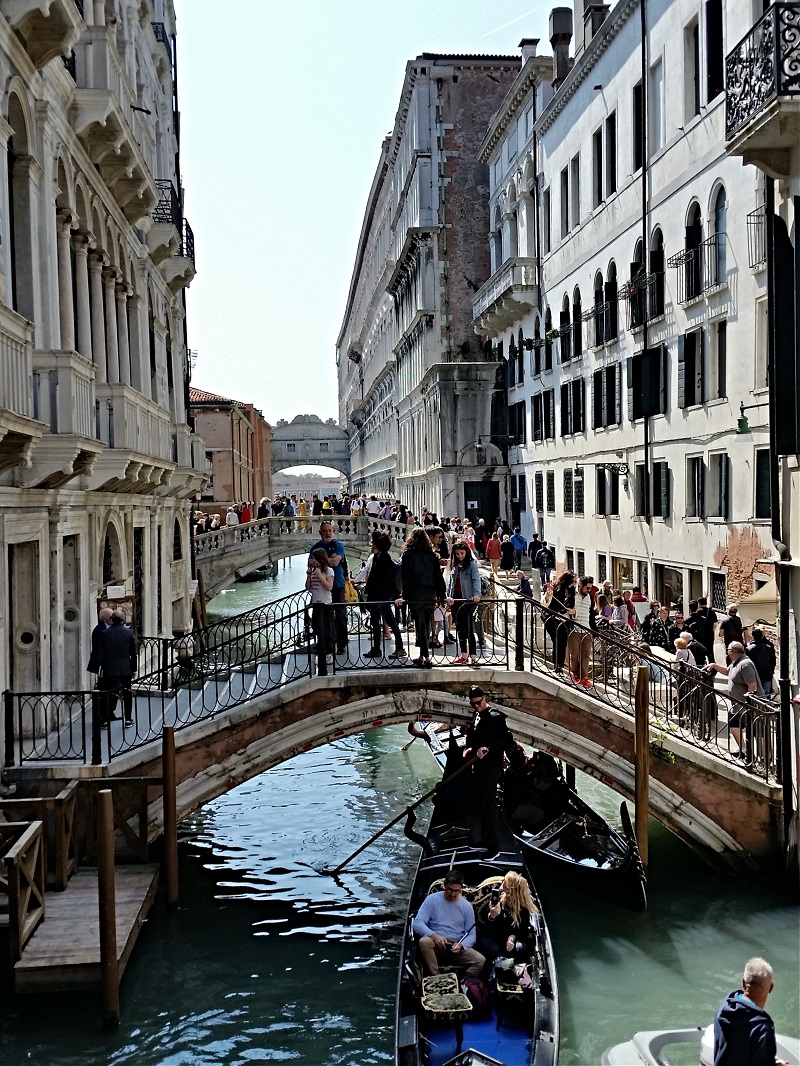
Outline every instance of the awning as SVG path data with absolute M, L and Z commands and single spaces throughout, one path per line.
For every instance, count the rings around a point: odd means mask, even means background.
M 767 582 L 754 593 L 739 600 L 738 603 L 739 613 L 743 626 L 748 627 L 759 621 L 774 626 L 777 622 L 779 607 L 779 598 L 776 580 L 772 579 Z

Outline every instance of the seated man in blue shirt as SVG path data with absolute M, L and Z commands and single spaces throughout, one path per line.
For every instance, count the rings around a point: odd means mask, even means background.
M 485 965 L 486 959 L 473 948 L 476 938 L 476 927 L 474 910 L 470 902 L 463 898 L 463 876 L 456 869 L 450 869 L 445 876 L 443 891 L 429 894 L 423 902 L 412 924 L 413 931 L 420 936 L 419 951 L 427 972 L 432 975 L 438 974 L 440 961 L 465 967 L 469 974 L 479 976 Z

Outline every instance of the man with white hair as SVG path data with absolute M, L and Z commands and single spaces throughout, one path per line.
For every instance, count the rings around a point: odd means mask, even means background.
M 732 641 L 728 646 L 727 651 L 730 662 L 730 666 L 724 666 L 714 663 L 709 664 L 706 669 L 710 672 L 720 672 L 728 677 L 728 692 L 736 701 L 743 701 L 749 694 L 763 697 L 764 693 L 755 666 L 746 654 L 743 644 L 738 641 Z M 737 707 L 729 712 L 728 726 L 732 738 L 738 746 L 738 750 L 731 753 L 735 758 L 743 758 L 742 743 L 742 726 L 748 724 L 750 714 Z
M 776 1054 L 776 1041 L 773 1021 L 765 1009 L 766 1000 L 774 987 L 772 967 L 762 958 L 756 956 L 746 963 L 742 979 L 742 988 L 732 991 L 720 1005 L 714 1020 L 714 1066 L 787 1066 Z

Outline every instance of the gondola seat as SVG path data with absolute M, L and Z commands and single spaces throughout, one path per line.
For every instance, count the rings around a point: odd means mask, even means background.
M 441 973 L 433 976 L 427 976 L 423 978 L 420 1004 L 426 1019 L 431 1022 L 461 1025 L 472 1013 L 472 1004 L 466 995 L 461 992 L 458 978 L 455 973 Z

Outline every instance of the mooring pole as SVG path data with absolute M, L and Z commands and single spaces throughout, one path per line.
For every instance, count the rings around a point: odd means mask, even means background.
M 649 778 L 649 671 L 647 666 L 641 665 L 637 670 L 635 694 L 635 829 L 641 860 L 646 870 L 648 862 Z
M 163 730 L 162 749 L 163 813 L 165 881 L 166 885 L 166 900 L 168 908 L 177 907 L 179 894 L 178 881 L 177 812 L 175 750 L 174 728 L 166 725 Z
M 98 791 L 97 802 L 98 849 L 98 880 L 101 982 L 103 1025 L 106 1030 L 117 1029 L 120 1023 L 119 980 L 117 954 L 116 927 L 113 799 L 110 788 Z

